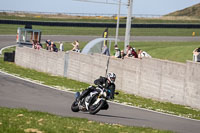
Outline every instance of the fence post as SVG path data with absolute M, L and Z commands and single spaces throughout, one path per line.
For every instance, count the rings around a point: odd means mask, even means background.
M 109 55 L 107 62 L 106 69 L 105 77 L 107 77 L 108 70 L 110 57 Z
M 65 53 L 64 64 L 64 72 L 63 76 L 66 77 L 67 77 L 67 73 L 69 60 L 69 52 L 67 52 Z

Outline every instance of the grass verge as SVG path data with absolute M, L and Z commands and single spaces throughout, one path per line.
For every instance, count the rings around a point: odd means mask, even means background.
M 109 17 L 108 15 L 107 17 L 103 16 L 73 16 L 61 14 L 45 14 L 37 13 L 39 14 L 23 13 L 12 13 L 0 12 L 0 19 L 9 20 L 15 20 L 42 21 L 64 22 L 81 22 L 86 23 L 84 22 L 93 23 L 116 23 L 116 21 L 117 21 L 115 16 Z M 171 24 L 184 24 L 182 23 L 189 24 L 196 24 L 200 23 L 200 19 L 198 17 L 192 16 L 194 17 L 182 16 L 163 16 L 165 17 L 155 18 L 143 18 L 145 17 L 140 18 L 136 17 L 132 18 L 132 22 L 133 22 L 136 24 L 164 24 L 168 23 Z M 126 18 L 125 16 L 121 16 L 120 19 L 120 23 L 126 23 Z
M 63 117 L 45 113 L 33 111 L 29 111 L 25 109 L 15 109 L 1 108 L 0 106 L 0 132 L 3 133 L 19 133 L 23 132 L 28 133 L 46 133 L 44 132 L 53 133 L 84 133 L 88 132 L 93 133 L 102 133 L 100 132 L 109 133 L 115 133 L 124 132 L 128 133 L 132 132 L 137 133 L 170 133 L 170 131 L 165 131 L 148 128 L 136 127 L 124 126 L 117 124 L 108 124 L 91 121 L 87 120 L 88 119 L 79 118 Z
M 33 25 L 33 29 L 38 29 L 42 31 L 42 35 L 85 35 L 98 36 L 102 36 L 102 34 L 106 27 L 99 28 L 93 27 L 65 27 L 59 26 L 61 27 L 55 26 L 39 26 Z M 178 28 L 132 28 L 131 35 L 132 36 L 192 36 L 192 33 L 195 32 L 197 37 L 198 35 L 199 37 L 200 29 Z M 0 24 L 0 35 L 10 34 L 15 35 L 17 32 L 17 28 L 20 27 L 24 27 L 24 25 L 18 25 L 4 24 Z M 116 28 L 109 28 L 109 36 L 115 36 L 116 30 Z M 119 28 L 119 36 L 124 36 L 125 34 L 125 28 Z
M 200 47 L 200 43 L 198 42 L 134 42 L 129 44 L 131 45 L 137 49 L 141 49 L 147 52 L 154 58 L 179 62 L 181 62 L 185 63 L 187 59 L 188 60 L 192 60 L 192 52 L 195 48 Z M 65 51 L 69 50 L 73 48 L 71 44 L 69 43 L 64 43 L 64 49 Z M 119 42 L 118 45 L 121 50 L 125 49 L 124 48 L 124 44 L 123 42 Z M 113 56 L 115 51 L 114 48 L 114 43 L 112 43 L 111 49 L 111 53 Z M 88 43 L 84 42 L 80 42 L 80 48 L 83 49 L 83 47 Z M 58 44 L 57 45 L 58 47 Z M 177 58 L 174 58 L 175 57 Z
M 35 80 L 46 85 L 52 86 L 56 87 L 60 89 L 65 89 L 73 91 L 81 91 L 90 85 L 88 84 L 62 77 L 49 75 L 50 74 L 35 71 L 35 70 L 23 68 L 19 66 L 17 66 L 13 63 L 8 62 L 4 62 L 2 56 L 0 59 L 0 69 L 9 73 L 14 74 L 20 77 L 27 78 L 33 80 Z M 161 102 L 150 99 L 143 98 L 132 94 L 127 94 L 123 92 L 119 92 L 121 93 L 115 97 L 115 101 L 120 103 L 124 103 L 129 105 L 133 105 L 139 107 L 157 111 L 162 112 L 163 112 L 175 115 L 182 116 L 189 118 L 196 119 L 200 120 L 200 110 L 193 109 L 189 107 L 170 103 L 166 102 Z M 6 51 L 12 51 L 12 49 L 6 49 Z

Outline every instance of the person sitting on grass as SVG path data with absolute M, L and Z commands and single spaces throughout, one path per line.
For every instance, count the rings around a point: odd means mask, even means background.
M 114 46 L 115 52 L 115 53 L 114 57 L 117 58 L 121 58 L 121 50 L 119 49 L 117 45 Z
M 79 45 L 79 44 L 78 40 L 74 41 L 72 44 L 73 48 L 72 51 L 79 52 L 80 52 Z
M 138 49 L 138 58 L 141 59 L 144 57 L 152 58 L 151 57 L 147 52 L 146 52 L 140 49 Z
M 51 42 L 50 51 L 57 52 L 58 52 L 58 48 L 56 46 L 54 42 Z
M 45 41 L 46 43 L 46 50 L 50 50 L 51 44 L 51 40 L 47 40 Z
M 200 62 L 200 47 L 195 49 L 194 48 L 193 55 L 193 61 L 198 62 Z

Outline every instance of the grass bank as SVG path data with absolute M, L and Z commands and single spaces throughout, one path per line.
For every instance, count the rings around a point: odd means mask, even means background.
M 167 60 L 186 63 L 186 60 L 192 60 L 192 52 L 195 48 L 200 47 L 200 43 L 198 42 L 133 42 L 129 44 L 131 45 L 137 49 L 141 49 L 147 52 L 154 58 L 162 59 Z M 64 49 L 65 51 L 70 50 L 73 48 L 71 44 L 71 43 L 66 42 L 65 44 L 64 42 Z M 123 42 L 119 42 L 118 44 L 120 49 L 122 50 L 124 49 L 124 45 Z M 87 43 L 88 42 L 80 42 L 80 48 L 82 49 Z M 112 43 L 111 50 L 111 54 L 114 55 L 114 43 Z M 59 46 L 58 43 L 57 46 Z
M 85 35 L 98 36 L 102 36 L 102 34 L 106 27 L 104 28 L 86 27 L 67 27 L 49 26 L 35 26 L 34 24 L 33 29 L 38 29 L 42 31 L 42 35 Z M 131 31 L 131 36 L 192 36 L 192 33 L 195 32 L 197 37 L 198 36 L 200 35 L 200 29 L 191 29 L 173 28 L 132 28 Z M 15 35 L 17 32 L 17 28 L 20 27 L 24 27 L 24 25 L 18 25 L 0 24 L 0 35 L 11 34 L 11 35 Z M 115 36 L 116 28 L 109 28 L 109 33 L 108 31 L 109 36 Z M 119 28 L 119 36 L 124 36 L 125 34 L 125 28 Z
M 35 71 L 35 70 L 23 68 L 19 66 L 16 66 L 14 63 L 4 62 L 2 56 L 0 59 L 0 69 L 9 73 L 14 74 L 20 77 L 27 78 L 42 83 L 46 85 L 57 87 L 59 89 L 64 89 L 74 91 L 81 91 L 85 89 L 85 88 L 89 86 L 89 84 L 62 77 L 49 75 L 50 74 Z M 166 102 L 161 102 L 150 99 L 143 98 L 132 94 L 128 94 L 120 91 L 120 95 L 116 95 L 115 100 L 117 102 L 135 106 L 148 109 L 171 114 L 200 120 L 200 110 L 193 109 L 189 107 L 170 103 Z M 10 51 L 12 49 L 6 49 Z
M 60 14 L 43 14 L 19 13 L 12 13 L 0 12 L 0 19 L 9 20 L 15 20 L 42 21 L 64 22 L 83 22 L 106 23 L 116 23 L 116 21 L 117 21 L 115 16 L 109 17 L 108 15 L 107 17 L 103 16 L 75 16 Z M 200 23 L 200 19 L 198 17 L 194 17 L 174 16 L 164 16 L 162 17 L 152 18 L 146 17 L 148 18 L 142 17 L 140 18 L 136 17 L 132 18 L 132 22 L 133 22 L 136 24 L 168 24 L 166 23 L 175 24 L 184 24 L 182 23 L 189 24 L 196 24 Z M 126 23 L 126 17 L 122 16 L 120 18 L 120 23 Z
M 91 121 L 90 121 L 86 119 L 79 118 L 63 117 L 45 113 L 33 111 L 29 111 L 25 109 L 15 109 L 1 108 L 0 106 L 0 133 L 23 133 L 21 132 L 30 133 L 82 133 L 102 133 L 100 132 L 109 133 L 117 133 L 121 132 L 132 133 L 130 132 L 139 133 L 172 133 L 169 131 L 165 131 L 148 128 L 136 127 L 124 126 L 117 124 L 108 124 Z

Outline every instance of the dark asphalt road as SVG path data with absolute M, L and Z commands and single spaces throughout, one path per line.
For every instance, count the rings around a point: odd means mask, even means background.
M 200 37 L 181 37 L 163 36 L 132 36 L 130 39 L 131 42 L 135 41 L 136 42 L 147 41 L 145 42 L 151 41 L 155 42 L 159 41 L 170 42 L 200 42 Z M 43 42 L 48 39 L 49 39 L 55 42 L 63 41 L 64 42 L 73 42 L 75 40 L 84 41 L 88 42 L 96 38 L 102 37 L 100 36 L 84 36 L 78 35 L 80 36 L 68 35 L 43 35 L 41 39 L 42 43 Z M 14 45 L 16 44 L 16 35 L 0 35 L 0 49 L 7 46 Z M 124 37 L 120 36 L 119 39 L 120 41 L 124 41 Z
M 155 42 L 159 41 L 170 42 L 200 42 L 200 37 L 181 37 L 163 36 L 132 36 L 130 39 L 131 42 L 136 41 L 136 42 L 147 41 L 145 42 L 151 41 Z M 75 40 L 84 41 L 88 42 L 96 38 L 100 38 L 102 36 L 84 36 L 78 35 L 80 36 L 68 35 L 43 35 L 41 39 L 42 43 L 43 42 L 48 39 L 49 39 L 55 42 L 63 41 L 64 42 L 73 42 Z M 7 46 L 14 45 L 16 44 L 16 35 L 0 35 L 0 49 Z M 124 37 L 120 36 L 119 39 L 120 41 L 124 41 Z
M 183 37 L 165 36 L 132 36 L 130 39 L 131 43 L 133 41 L 159 41 L 176 42 L 187 42 L 185 41 L 192 42 L 190 41 L 200 42 L 200 37 Z M 68 35 L 43 35 L 41 41 L 45 41 L 45 40 L 49 39 L 53 41 L 60 41 L 73 42 L 74 40 L 85 41 L 90 41 L 96 38 L 102 37 L 100 36 L 84 36 L 78 35 L 80 36 Z M 0 46 L 5 45 L 11 44 L 15 44 L 16 39 L 16 35 L 0 35 Z M 124 37 L 121 36 L 119 37 L 120 41 L 124 41 Z
M 87 118 L 90 120 L 93 120 L 101 122 L 121 124 L 124 125 L 135 126 L 150 127 L 158 129 L 171 130 L 176 132 L 185 133 L 199 133 L 200 129 L 200 121 L 191 120 L 167 115 L 139 109 L 122 105 L 115 104 L 110 102 L 110 108 L 106 111 L 101 111 L 96 115 L 89 115 L 91 114 L 81 112 L 77 113 L 72 112 L 70 108 L 72 102 L 74 98 L 74 94 L 72 93 L 55 90 L 48 87 L 43 86 L 39 85 L 19 79 L 0 73 L 0 106 L 4 107 L 19 108 L 26 108 L 30 110 L 34 110 L 41 111 L 64 116 Z

